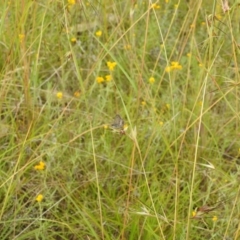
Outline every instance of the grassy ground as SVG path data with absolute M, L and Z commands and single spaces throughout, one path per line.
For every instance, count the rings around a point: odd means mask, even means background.
M 0 239 L 167 239 L 240 239 L 239 208 L 240 145 L 239 136 L 239 72 L 238 67 L 240 47 L 239 1 L 229 1 L 230 11 L 224 12 L 220 1 L 162 0 L 154 4 L 150 0 L 120 1 L 107 0 L 77 1 L 52 0 L 38 1 L 23 0 L 19 1 L 4 1 L 0 7 L 0 43 L 1 47 L 0 62 L 1 91 L 0 106 L 1 117 L 0 128 Z

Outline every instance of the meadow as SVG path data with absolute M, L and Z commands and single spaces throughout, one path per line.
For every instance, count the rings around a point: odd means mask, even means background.
M 167 240 L 240 239 L 240 206 L 239 202 L 240 180 L 239 76 L 238 63 L 240 59 L 240 1 L 221 0 L 161 0 L 155 2 L 150 0 L 115 1 L 111 0 L 20 0 L 2 0 L 0 7 L 0 114 L 0 240 L 46 239 L 87 240 L 93 239 L 110 240 L 162 239 Z

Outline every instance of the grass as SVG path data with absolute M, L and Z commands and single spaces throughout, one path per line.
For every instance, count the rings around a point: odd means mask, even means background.
M 230 11 L 222 11 L 221 1 L 158 1 L 154 6 L 152 1 L 66 1 L 62 0 L 56 1 L 5 1 L 0 6 L 0 39 L 1 49 L 0 62 L 1 90 L 0 109 L 1 114 L 0 133 L 1 146 L 0 151 L 0 239 L 182 239 L 239 239 L 240 234 L 239 215 L 239 176 L 240 172 L 239 111 L 239 12 L 239 2 L 229 3 Z M 117 113 L 125 123 L 111 130 L 111 124 Z M 208 206 L 212 211 L 195 209 L 204 205 Z

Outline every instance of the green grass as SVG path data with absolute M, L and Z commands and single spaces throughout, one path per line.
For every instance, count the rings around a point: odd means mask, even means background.
M 0 62 L 0 111 L 1 115 L 0 130 L 0 239 L 127 239 L 131 240 L 142 239 L 240 239 L 239 206 L 240 143 L 239 138 L 239 68 L 239 0 L 229 4 L 230 10 L 224 14 L 220 1 L 171 0 L 158 2 L 160 8 L 151 8 L 151 1 L 79 1 L 71 6 L 64 0 L 53 1 L 5 0 L 0 7 L 0 43 L 1 47 Z M 124 134 L 111 130 L 110 126 L 116 114 L 120 114 L 128 128 Z M 204 205 L 213 206 L 219 205 L 214 211 L 204 214 L 198 219 L 191 218 L 193 210 Z M 95 79 L 111 75 L 111 81 L 99 83 Z M 180 70 L 172 67 L 170 72 L 166 71 L 172 62 L 178 62 Z M 107 65 L 108 61 L 117 63 L 113 71 L 109 71 Z M 43 170 L 34 169 L 42 161 L 46 165 Z M 43 201 L 36 202 L 36 196 L 43 194 Z M 102 36 L 96 36 L 96 31 L 102 31 Z M 156 81 L 149 83 L 151 76 Z M 217 215 L 217 222 L 211 219 Z

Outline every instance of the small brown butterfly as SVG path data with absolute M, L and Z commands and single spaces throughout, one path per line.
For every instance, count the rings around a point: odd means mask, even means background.
M 114 119 L 113 123 L 111 125 L 112 128 L 117 129 L 123 129 L 124 125 L 124 121 L 119 114 L 117 114 Z
M 220 205 L 217 205 L 212 207 L 205 205 L 200 207 L 199 206 L 196 210 L 196 211 L 193 212 L 193 217 L 191 218 L 196 219 L 201 218 L 203 215 L 213 211 L 217 209 Z
M 124 121 L 119 114 L 117 114 L 114 119 L 112 125 L 111 123 L 111 128 L 115 131 L 119 132 L 123 134 L 125 133 L 124 130 Z
M 227 199 L 219 201 L 214 203 L 213 206 L 204 205 L 200 207 L 197 207 L 194 212 L 193 210 L 192 217 L 192 219 L 197 219 L 201 218 L 205 215 L 211 212 L 216 210 L 222 206 L 224 206 L 223 202 L 228 202 L 231 198 L 235 198 L 235 196 L 232 196 Z

